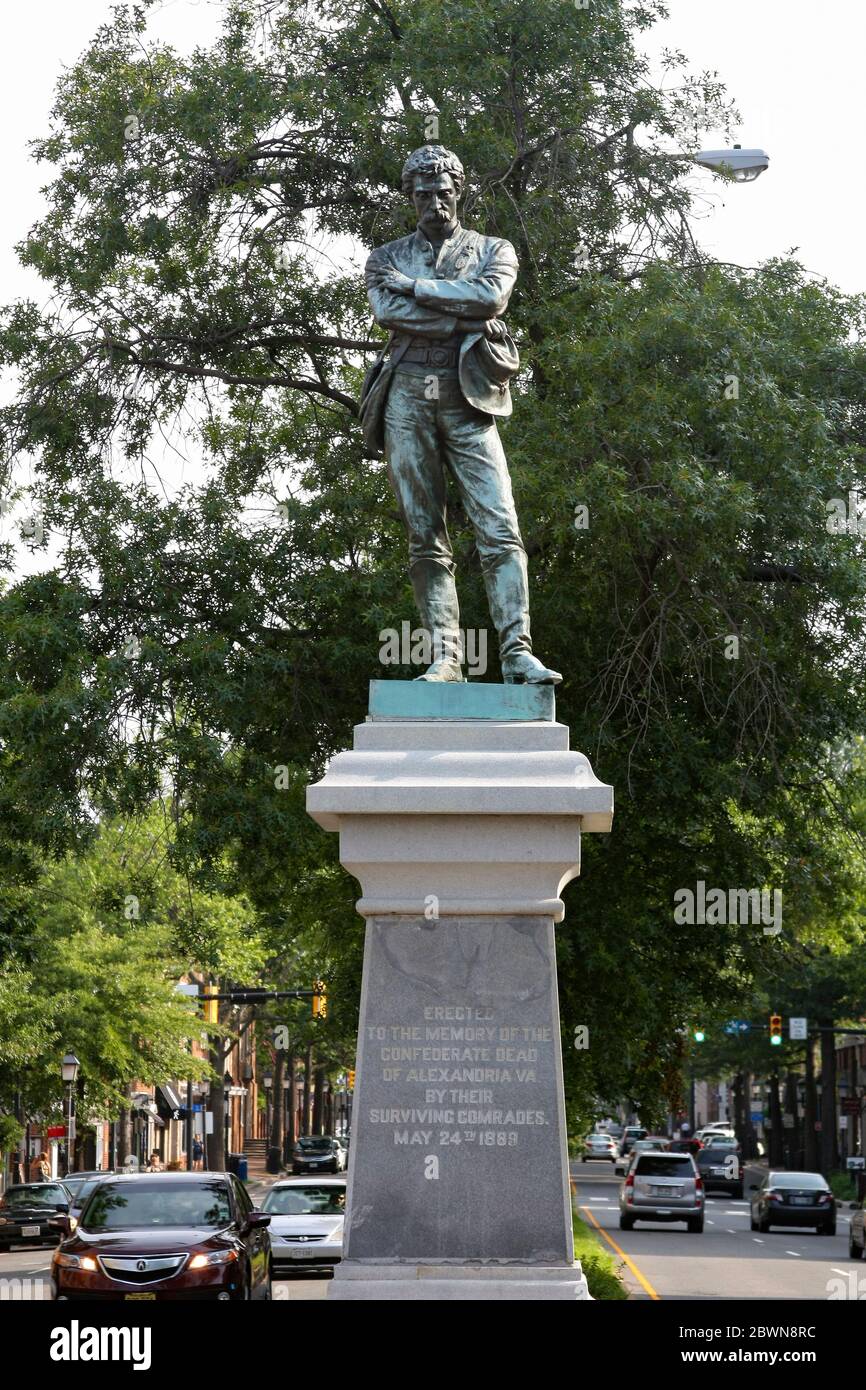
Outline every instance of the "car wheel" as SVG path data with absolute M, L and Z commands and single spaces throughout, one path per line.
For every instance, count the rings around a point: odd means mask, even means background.
M 734 1199 L 743 1199 L 744 1195 L 744 1189 L 742 1185 L 734 1190 L 732 1195 Z
M 584 1155 L 581 1159 L 581 1162 L 585 1164 L 586 1162 L 586 1158 Z
M 835 1221 L 831 1223 L 826 1223 L 818 1228 L 818 1233 L 822 1235 L 831 1236 L 835 1236 L 837 1228 Z
M 849 1258 L 853 1260 L 862 1260 L 866 1254 L 866 1246 L 858 1246 L 854 1240 L 853 1231 L 849 1232 Z
M 634 1223 L 634 1218 L 621 1212 L 619 1219 L 619 1226 L 621 1230 L 629 1231 L 633 1229 Z
M 693 1218 L 687 1218 L 687 1228 L 689 1233 L 702 1233 L 704 1229 L 704 1220 L 703 1216 Z
M 757 1220 L 752 1216 L 750 1220 L 750 1227 L 753 1232 L 758 1230 L 759 1228 Z
M 762 1217 L 758 1221 L 757 1228 L 760 1233 L 765 1234 L 769 1233 L 770 1229 L 770 1225 L 769 1221 Z

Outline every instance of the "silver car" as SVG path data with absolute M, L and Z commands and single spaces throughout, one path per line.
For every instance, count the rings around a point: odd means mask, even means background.
M 702 1232 L 704 1227 L 704 1197 L 703 1184 L 691 1154 L 645 1149 L 633 1157 L 620 1191 L 620 1229 L 631 1230 L 636 1221 L 684 1221 L 692 1234 Z
M 584 1163 L 592 1159 L 601 1159 L 615 1163 L 618 1155 L 618 1151 L 616 1143 L 610 1135 L 598 1133 L 594 1133 L 587 1136 L 584 1141 L 584 1150 L 580 1159 Z
M 271 1242 L 272 1278 L 290 1277 L 297 1272 L 316 1272 L 330 1274 L 341 1259 L 347 1181 L 345 1177 L 308 1176 L 282 1180 L 272 1185 L 260 1208 L 271 1216 L 269 1231 Z

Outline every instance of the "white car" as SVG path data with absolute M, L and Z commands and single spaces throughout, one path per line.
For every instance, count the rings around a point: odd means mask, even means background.
M 332 1274 L 335 1266 L 341 1260 L 347 1181 L 345 1177 L 307 1176 L 281 1180 L 272 1186 L 259 1208 L 271 1216 L 270 1229 L 272 1278 L 291 1277 L 292 1272 L 316 1272 Z
M 593 1159 L 603 1159 L 615 1163 L 618 1155 L 618 1148 L 615 1141 L 609 1134 L 595 1133 L 586 1137 L 584 1144 L 584 1151 L 580 1158 L 582 1162 Z

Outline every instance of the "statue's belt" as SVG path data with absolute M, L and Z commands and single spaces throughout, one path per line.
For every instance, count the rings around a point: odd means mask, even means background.
M 427 346 L 408 346 L 400 355 L 400 361 L 415 364 L 426 365 L 437 368 L 455 368 L 459 365 L 460 351 L 459 347 Z M 397 355 L 392 348 L 392 357 Z

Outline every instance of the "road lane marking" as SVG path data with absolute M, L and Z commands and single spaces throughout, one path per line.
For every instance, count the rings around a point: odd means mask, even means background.
M 802 1257 L 799 1252 L 791 1251 L 792 1250 L 787 1250 L 784 1252 L 788 1255 L 798 1258 Z
M 764 1240 L 760 1239 L 756 1237 L 753 1237 L 753 1239 L 754 1243 L 763 1244 L 765 1243 Z
M 846 1276 L 849 1271 L 843 1270 L 837 1267 L 831 1267 L 831 1272 L 833 1272 L 841 1275 Z
M 584 1206 L 582 1209 L 598 1232 L 609 1244 L 620 1257 L 639 1282 L 651 1299 L 659 1301 L 662 1297 L 653 1287 L 629 1257 L 607 1231 L 599 1225 L 588 1206 Z

